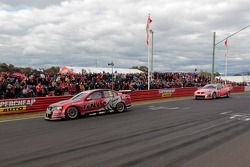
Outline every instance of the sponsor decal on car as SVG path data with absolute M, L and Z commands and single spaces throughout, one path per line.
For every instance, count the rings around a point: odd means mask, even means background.
M 83 105 L 83 109 L 86 110 L 100 107 L 102 106 L 102 103 L 100 102 L 94 102 L 96 103 L 92 103 Z
M 104 104 L 104 109 L 108 111 L 110 110 L 114 110 L 115 107 L 118 103 L 122 101 L 120 96 L 116 96 L 118 97 L 107 98 Z

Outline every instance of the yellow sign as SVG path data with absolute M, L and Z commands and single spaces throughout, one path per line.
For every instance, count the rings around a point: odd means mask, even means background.
M 163 92 L 162 97 L 169 97 L 173 94 L 171 93 L 164 93 Z
M 0 108 L 0 112 L 10 112 L 21 111 L 25 111 L 26 110 L 26 106 L 13 106 L 15 107 L 10 107 Z
M 163 96 L 161 97 L 171 97 L 172 95 L 175 91 L 175 89 L 162 89 L 160 91 L 159 89 L 159 93 Z

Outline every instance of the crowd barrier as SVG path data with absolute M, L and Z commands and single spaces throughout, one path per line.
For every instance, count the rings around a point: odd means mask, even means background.
M 192 96 L 195 90 L 196 92 L 197 88 L 191 87 L 189 88 L 175 88 L 163 89 L 145 90 L 131 91 L 133 92 L 129 93 L 131 97 L 133 103 L 134 102 L 135 102 L 147 100 L 162 99 L 162 98 L 179 97 Z
M 15 114 L 19 113 L 36 112 L 45 111 L 47 107 L 51 104 L 59 101 L 68 99 L 73 96 L 51 96 L 49 97 L 42 97 L 28 98 L 8 99 L 0 100 L 0 115 Z M 136 102 L 148 100 L 162 99 L 167 98 L 179 97 L 192 96 L 193 94 L 197 89 L 196 87 L 190 87 L 186 88 L 174 88 L 164 89 L 142 90 L 138 90 L 130 92 L 127 92 L 131 97 L 132 102 Z M 236 86 L 238 87 L 233 87 L 232 92 L 243 92 L 247 90 L 249 90 L 249 86 L 247 89 L 243 86 Z
M 245 90 L 243 91 L 247 92 L 250 92 L 250 86 L 245 86 Z

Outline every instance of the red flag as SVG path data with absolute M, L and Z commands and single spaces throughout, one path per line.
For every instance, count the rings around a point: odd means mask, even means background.
M 228 52 L 228 39 L 226 39 L 224 43 L 226 48 L 225 58 L 226 56 L 227 58 Z
M 225 44 L 226 48 L 228 43 L 227 42 L 227 38 L 225 41 Z
M 148 47 L 149 44 L 149 36 L 150 24 L 152 21 L 151 17 L 150 16 L 149 14 L 147 21 L 146 29 L 146 33 L 147 37 L 146 38 L 146 43 Z

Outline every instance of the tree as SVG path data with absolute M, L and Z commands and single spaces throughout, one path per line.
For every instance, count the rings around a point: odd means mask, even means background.
M 134 66 L 130 68 L 132 69 L 136 69 L 140 70 L 144 72 L 148 72 L 148 67 L 144 66 Z
M 45 72 L 50 73 L 59 73 L 60 69 L 61 68 L 57 66 L 53 66 L 49 68 L 44 70 Z
M 8 65 L 5 63 L 1 63 L 0 66 L 0 72 L 8 72 L 9 70 Z

